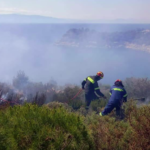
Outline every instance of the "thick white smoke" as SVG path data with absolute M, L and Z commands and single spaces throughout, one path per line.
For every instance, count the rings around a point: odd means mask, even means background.
M 77 49 L 65 48 L 61 48 L 54 45 L 56 41 L 60 40 L 62 36 L 67 30 L 71 28 L 71 25 L 62 25 L 50 27 L 53 25 L 1 25 L 0 32 L 1 30 L 0 39 L 0 72 L 1 70 L 0 79 L 1 82 L 11 82 L 16 75 L 19 70 L 23 70 L 30 80 L 39 82 L 41 81 L 45 83 L 52 79 L 56 80 L 59 85 L 70 83 L 76 84 L 80 84 L 82 80 L 86 77 L 90 75 L 95 75 L 97 71 L 103 71 L 105 76 L 103 80 L 101 80 L 102 83 L 113 84 L 114 81 L 119 78 L 123 80 L 127 77 L 148 77 L 150 69 L 149 66 L 147 69 L 145 66 L 150 63 L 149 54 L 143 52 L 137 51 L 128 50 L 102 49 L 89 49 L 81 48 Z M 88 25 L 72 25 L 78 28 L 80 28 Z M 96 30 L 98 30 L 100 25 L 95 25 Z M 103 25 L 105 30 L 110 28 Z M 116 32 L 117 26 L 113 28 Z M 123 31 L 125 28 L 123 25 Z M 121 28 L 118 24 L 119 29 Z M 90 29 L 90 24 L 88 26 Z M 133 26 L 130 27 L 133 28 Z

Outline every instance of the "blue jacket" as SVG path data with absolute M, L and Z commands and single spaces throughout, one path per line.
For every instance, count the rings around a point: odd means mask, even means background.
M 127 100 L 127 95 L 126 91 L 123 86 L 117 86 L 113 85 L 110 90 L 110 96 L 111 94 L 110 101 L 117 101 L 115 102 L 123 100 L 125 103 Z

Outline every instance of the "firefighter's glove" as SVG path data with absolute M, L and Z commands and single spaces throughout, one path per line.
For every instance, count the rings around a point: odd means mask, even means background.
M 82 87 L 83 90 L 86 88 Z

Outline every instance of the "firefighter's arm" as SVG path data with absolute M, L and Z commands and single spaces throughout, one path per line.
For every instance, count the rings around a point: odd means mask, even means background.
M 102 92 L 101 93 L 100 88 L 97 83 L 96 83 L 94 87 L 94 89 L 96 93 L 96 95 L 98 95 L 100 97 L 106 98 Z
M 111 88 L 109 93 L 111 97 L 112 93 L 112 88 Z
M 82 88 L 83 90 L 86 83 L 86 77 L 82 82 Z
M 124 88 L 123 98 L 123 102 L 127 102 L 127 93 L 125 89 Z

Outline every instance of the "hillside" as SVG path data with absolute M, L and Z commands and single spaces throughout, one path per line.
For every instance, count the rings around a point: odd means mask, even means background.
M 134 30 L 123 32 L 114 32 L 110 33 L 104 32 L 98 32 L 94 30 L 84 29 L 71 29 L 66 32 L 61 39 L 57 44 L 57 45 L 61 46 L 78 47 L 97 48 L 101 47 L 108 48 L 127 48 L 132 49 L 145 51 L 150 52 L 150 40 L 149 42 L 150 36 L 150 30 L 141 30 L 143 29 Z
M 52 17 L 43 16 L 37 15 L 29 15 L 13 14 L 1 14 L 0 17 L 0 23 L 28 23 L 26 24 L 35 23 L 69 23 L 74 22 L 73 20 L 69 19 L 56 18 Z
M 125 24 L 132 23 L 130 24 L 142 22 L 140 20 L 128 19 L 119 19 L 109 20 L 105 19 L 95 20 L 84 20 L 72 19 L 58 18 L 46 16 L 36 15 L 32 15 L 16 14 L 0 14 L 0 23 L 29 23 L 27 24 L 34 23 L 49 23 L 47 24 L 56 23 L 100 23 L 117 24 Z M 143 21 L 142 23 L 144 23 Z

